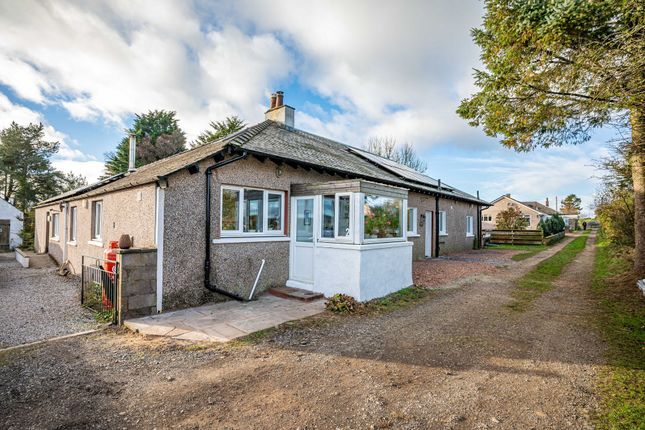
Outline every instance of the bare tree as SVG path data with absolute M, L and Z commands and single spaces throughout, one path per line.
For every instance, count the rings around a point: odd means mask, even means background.
M 418 156 L 412 144 L 407 142 L 400 145 L 394 137 L 390 136 L 375 136 L 368 138 L 367 142 L 362 148 L 371 153 L 407 166 L 419 172 L 424 173 L 427 169 L 427 162 Z

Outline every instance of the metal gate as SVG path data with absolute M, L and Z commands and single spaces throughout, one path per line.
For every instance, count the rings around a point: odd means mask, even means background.
M 97 319 L 115 324 L 119 321 L 116 307 L 117 303 L 117 290 L 119 270 L 118 265 L 116 261 L 86 256 L 82 256 L 81 291 L 81 304 L 86 307 L 96 312 Z

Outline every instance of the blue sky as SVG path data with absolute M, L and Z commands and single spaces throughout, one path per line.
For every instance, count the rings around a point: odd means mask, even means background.
M 428 163 L 428 174 L 449 184 L 491 200 L 506 192 L 521 200 L 554 201 L 571 193 L 581 196 L 588 211 L 597 182 L 593 161 L 605 155 L 611 132 L 603 129 L 587 144 L 516 154 L 467 124 L 454 113 L 460 100 L 475 91 L 471 69 L 479 66 L 479 51 L 470 39 L 469 30 L 479 25 L 483 11 L 480 1 L 357 2 L 238 1 L 153 1 L 31 2 L 0 2 L 0 128 L 14 120 L 20 123 L 40 121 L 46 125 L 48 137 L 61 141 L 61 150 L 54 162 L 59 169 L 83 174 L 92 180 L 100 175 L 105 152 L 113 150 L 135 113 L 156 109 L 175 110 L 190 140 L 214 120 L 237 114 L 251 124 L 262 120 L 270 92 L 284 90 L 286 103 L 296 107 L 296 127 L 361 147 L 370 136 L 392 136 L 400 142 L 410 142 Z

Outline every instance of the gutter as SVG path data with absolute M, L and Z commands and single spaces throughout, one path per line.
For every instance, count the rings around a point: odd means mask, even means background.
M 213 285 L 210 284 L 211 268 L 210 258 L 212 225 L 211 224 L 211 197 L 212 195 L 211 174 L 214 169 L 221 167 L 242 159 L 245 159 L 249 156 L 245 150 L 241 154 L 232 158 L 218 162 L 206 168 L 205 173 L 206 188 L 205 195 L 205 248 L 204 271 L 204 287 L 212 292 L 220 294 L 239 301 L 247 301 L 247 299 Z

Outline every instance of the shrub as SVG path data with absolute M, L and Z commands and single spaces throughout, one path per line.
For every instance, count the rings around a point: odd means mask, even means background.
M 542 230 L 544 237 L 559 233 L 565 230 L 565 222 L 563 218 L 558 214 L 556 214 L 545 220 L 540 221 L 538 228 Z
M 354 298 L 348 295 L 339 293 L 334 295 L 327 300 L 325 304 L 326 309 L 336 313 L 353 313 L 358 310 L 359 304 Z

